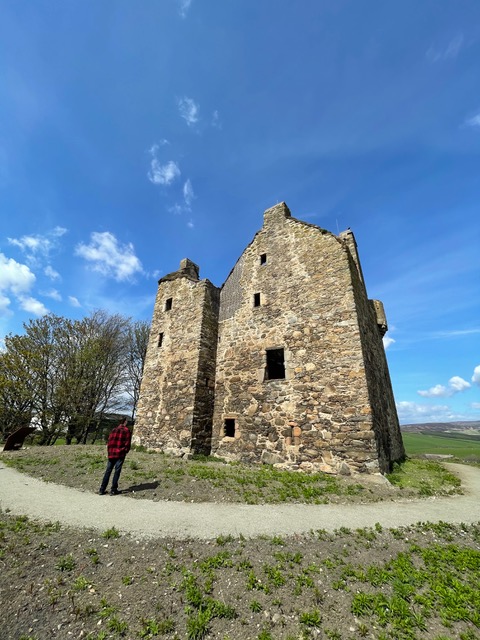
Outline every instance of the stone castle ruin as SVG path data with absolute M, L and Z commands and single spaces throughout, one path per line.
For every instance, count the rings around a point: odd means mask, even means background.
M 199 278 L 199 267 L 185 258 L 178 269 L 159 280 L 133 441 L 152 449 L 182 455 L 193 452 L 210 453 L 231 460 L 268 463 L 289 468 L 332 473 L 385 472 L 405 456 L 382 339 L 388 327 L 381 301 L 368 299 L 353 233 L 349 230 L 338 235 L 294 218 L 284 202 L 265 211 L 263 226 L 244 251 L 221 288 Z

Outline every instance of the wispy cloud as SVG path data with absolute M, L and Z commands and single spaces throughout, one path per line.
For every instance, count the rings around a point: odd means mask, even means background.
M 191 229 L 195 228 L 194 227 L 194 224 L 193 220 L 190 219 L 187 223 L 187 227 Z
M 458 337 L 479 334 L 480 332 L 480 328 L 471 328 L 473 329 L 453 330 L 447 331 L 435 332 L 431 337 L 435 338 L 439 338 Z
M 167 186 L 169 185 L 182 174 L 177 164 L 173 161 L 169 161 L 162 165 L 157 158 L 153 158 L 151 162 L 151 167 L 148 176 L 149 180 L 154 184 L 166 185 Z
M 470 383 L 458 376 L 453 376 L 448 382 L 446 386 L 439 384 L 427 390 L 420 390 L 416 393 L 423 397 L 450 397 L 471 387 Z
M 184 183 L 183 189 L 183 193 L 185 204 L 189 207 L 190 207 L 195 197 L 192 185 L 190 179 L 186 179 L 188 180 Z
M 475 128 L 480 128 L 480 112 L 478 113 L 472 117 L 466 119 L 465 124 L 470 127 Z
M 222 129 L 222 123 L 221 123 L 219 114 L 218 110 L 215 110 L 212 115 L 211 123 L 213 127 L 220 129 Z
M 140 261 L 135 254 L 133 245 L 130 243 L 124 245 L 120 244 L 116 237 L 111 232 L 92 232 L 89 244 L 80 243 L 75 250 L 75 255 L 82 257 L 89 262 L 92 270 L 100 273 L 106 277 L 121 281 L 131 280 L 135 274 L 144 272 Z
M 71 306 L 74 307 L 78 308 L 82 306 L 78 299 L 74 296 L 68 296 L 68 299 Z
M 179 13 L 182 18 L 185 18 L 192 3 L 192 0 L 177 0 L 178 3 Z
M 195 197 L 192 185 L 190 179 L 187 179 L 183 186 L 182 192 L 183 194 L 183 202 L 180 203 L 178 202 L 169 207 L 169 212 L 175 215 L 180 215 L 191 212 L 191 205 Z M 193 221 L 191 219 L 186 225 L 190 228 L 194 227 Z
M 186 97 L 184 97 L 177 100 L 177 104 L 179 109 L 180 116 L 186 120 L 187 125 L 191 127 L 197 123 L 199 119 L 199 105 L 195 103 L 193 99 Z
M 163 140 L 159 143 L 153 144 L 149 151 L 149 152 L 152 157 L 150 165 L 150 170 L 147 175 L 149 180 L 154 184 L 168 186 L 177 178 L 182 174 L 177 163 L 172 160 L 162 163 L 158 157 L 158 152 L 161 146 L 169 144 L 167 140 Z
M 51 290 L 40 292 L 42 296 L 48 297 L 52 299 L 57 301 L 61 301 L 62 297 L 58 290 L 54 289 L 49 289 Z
M 436 47 L 432 46 L 427 50 L 426 55 L 428 62 L 434 63 L 454 59 L 458 56 L 463 45 L 464 37 L 461 32 L 454 37 L 445 45 L 441 47 Z
M 49 260 L 51 252 L 58 246 L 58 239 L 67 233 L 67 229 L 58 226 L 45 234 L 41 235 L 39 234 L 25 235 L 19 238 L 7 238 L 10 245 L 19 248 L 26 257 L 27 264 L 37 267 Z M 52 268 L 52 273 L 55 271 Z
M 44 274 L 49 278 L 52 280 L 60 280 L 61 278 L 60 274 L 50 265 L 47 265 L 44 270 Z

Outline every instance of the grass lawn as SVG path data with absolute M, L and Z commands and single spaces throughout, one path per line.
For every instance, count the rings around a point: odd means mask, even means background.
M 470 459 L 476 456 L 480 461 L 480 437 L 461 434 L 444 435 L 411 433 L 403 433 L 402 435 L 407 455 L 411 456 L 428 453 L 435 454 L 450 454 L 460 459 Z

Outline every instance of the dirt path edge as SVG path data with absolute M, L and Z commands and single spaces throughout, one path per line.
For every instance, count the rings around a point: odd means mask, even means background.
M 0 508 L 15 515 L 25 515 L 41 521 L 58 521 L 67 526 L 104 531 L 112 527 L 140 538 L 213 539 L 221 535 L 253 537 L 261 535 L 292 535 L 320 529 L 331 532 L 342 527 L 353 529 L 373 526 L 378 522 L 384 527 L 406 526 L 418 522 L 474 523 L 480 521 L 480 469 L 452 463 L 445 465 L 460 477 L 465 495 L 418 500 L 385 502 L 362 504 L 308 505 L 292 504 L 268 505 L 219 504 L 215 503 L 155 502 L 147 500 L 134 500 L 120 496 L 102 496 L 42 481 L 20 473 L 6 466 L 0 461 Z

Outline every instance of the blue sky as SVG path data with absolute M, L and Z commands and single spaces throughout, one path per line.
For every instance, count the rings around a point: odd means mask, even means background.
M 177 269 L 181 258 L 188 257 L 200 265 L 201 275 L 219 286 L 262 223 L 263 209 L 285 200 L 295 216 L 336 233 L 350 226 L 356 235 L 369 296 L 383 300 L 390 326 L 386 339 L 387 355 L 401 423 L 480 419 L 480 9 L 479 0 L 365 0 L 146 0 L 142 1 L 0 0 L 0 339 L 10 332 L 21 333 L 23 322 L 49 312 L 77 319 L 99 308 L 141 319 L 151 318 L 158 277 Z

